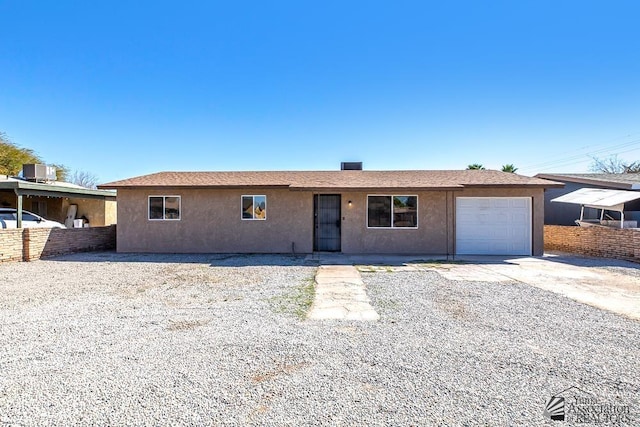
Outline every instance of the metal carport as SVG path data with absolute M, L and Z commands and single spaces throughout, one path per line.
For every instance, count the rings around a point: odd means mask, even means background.
M 66 197 L 76 197 L 85 199 L 116 200 L 116 195 L 115 191 L 90 189 L 73 186 L 69 186 L 59 183 L 49 184 L 32 182 L 10 177 L 5 179 L 0 179 L 0 190 L 12 191 L 16 194 L 17 227 L 21 228 L 22 224 L 23 196 Z
M 581 213 L 579 221 L 584 221 L 584 207 L 594 208 L 602 210 L 600 220 L 603 220 L 605 210 L 620 212 L 621 216 L 620 227 L 624 228 L 624 214 L 625 204 L 640 199 L 640 192 L 634 191 L 588 188 L 583 188 L 551 200 L 551 202 L 556 202 L 576 204 L 581 205 Z

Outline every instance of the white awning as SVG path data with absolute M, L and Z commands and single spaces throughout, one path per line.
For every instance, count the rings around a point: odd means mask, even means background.
M 640 192 L 632 191 L 588 188 L 583 188 L 551 200 L 551 202 L 557 202 L 577 204 L 587 207 L 623 212 L 625 203 L 635 200 L 640 199 Z

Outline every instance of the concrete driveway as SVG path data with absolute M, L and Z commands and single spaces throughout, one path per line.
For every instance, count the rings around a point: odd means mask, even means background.
M 425 260 L 404 256 L 326 255 L 316 259 L 322 264 L 353 264 L 359 266 L 360 271 L 375 270 L 399 271 L 404 270 L 433 270 L 450 280 L 482 282 L 510 282 L 515 281 L 556 293 L 586 304 L 616 313 L 640 321 L 640 264 L 612 259 L 582 257 L 563 253 L 548 253 L 541 257 L 456 256 L 455 260 L 437 259 Z
M 462 263 L 424 264 L 423 268 L 433 268 L 449 280 L 458 280 L 500 282 L 517 281 L 562 295 L 577 301 L 626 316 L 640 321 L 640 265 L 622 261 L 579 257 L 563 254 L 548 254 L 542 257 L 507 258 L 485 257 L 467 257 L 457 258 Z

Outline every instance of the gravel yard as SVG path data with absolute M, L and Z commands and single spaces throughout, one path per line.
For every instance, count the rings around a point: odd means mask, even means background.
M 135 255 L 96 253 L 72 255 L 42 262 L 0 264 L 0 425 L 346 425 L 556 425 L 542 416 L 545 402 L 551 395 L 575 385 L 605 403 L 626 403 L 634 414 L 640 413 L 640 322 L 584 305 L 546 291 L 515 282 L 490 283 L 446 280 L 434 269 L 419 271 L 375 271 L 362 273 L 371 303 L 380 315 L 380 322 L 313 321 L 303 319 L 312 297 L 312 280 L 316 267 L 295 256 Z

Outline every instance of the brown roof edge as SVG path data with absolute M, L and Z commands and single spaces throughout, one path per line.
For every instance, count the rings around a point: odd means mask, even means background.
M 396 187 L 317 187 L 311 186 L 307 187 L 297 186 L 291 186 L 289 187 L 291 191 L 302 191 L 323 192 L 327 193 L 334 192 L 378 192 L 378 193 L 391 191 L 395 192 L 399 191 L 408 192 L 439 191 L 459 191 L 463 189 L 464 185 L 458 185 L 456 186 L 452 186 L 440 187 L 436 186 L 432 187 L 404 187 L 400 186 Z
M 624 189 L 631 190 L 634 184 L 630 183 L 627 183 L 612 181 L 583 177 L 568 176 L 564 175 L 546 174 L 538 174 L 534 177 L 547 180 L 561 179 L 568 182 L 581 184 L 594 185 L 618 189 Z
M 326 187 L 318 186 L 303 186 L 283 185 L 279 186 L 269 185 L 243 185 L 233 186 L 229 185 L 223 186 L 214 185 L 210 186 L 196 185 L 148 185 L 130 186 L 126 185 L 120 186 L 113 186 L 106 184 L 98 187 L 105 189 L 168 189 L 172 188 L 187 189 L 246 189 L 250 188 L 255 189 L 289 189 L 292 191 L 321 191 L 325 192 L 374 191 L 384 191 L 391 190 L 395 191 L 399 190 L 404 191 L 452 191 L 461 190 L 466 186 L 462 185 L 423 187 L 334 187 L 330 186 Z M 497 188 L 497 185 L 492 186 Z
M 271 189 L 285 189 L 291 187 L 287 185 L 223 185 L 225 186 L 217 185 L 178 185 L 180 184 L 172 185 L 113 185 L 109 184 L 98 185 L 99 189 L 164 189 L 172 188 L 189 189 L 239 189 L 248 188 Z
M 225 188 L 233 189 L 244 188 L 287 188 L 299 190 L 342 191 L 396 189 L 435 190 L 460 189 L 466 187 L 492 187 L 497 188 L 534 187 L 563 187 L 562 183 L 538 178 L 534 178 L 497 171 L 439 170 L 431 170 L 413 171 L 285 171 L 223 172 L 162 172 L 101 184 L 99 188 L 108 189 L 131 188 Z
M 539 183 L 517 184 L 465 184 L 464 187 L 483 188 L 517 188 L 521 187 L 532 188 L 564 188 L 565 184 L 561 182 L 552 181 L 548 180 L 543 180 L 548 182 L 546 183 Z

